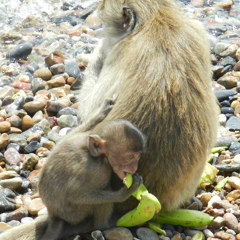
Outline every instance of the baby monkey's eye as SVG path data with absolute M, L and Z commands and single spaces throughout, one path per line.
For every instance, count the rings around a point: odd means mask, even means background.
M 128 160 L 130 160 L 134 159 L 134 155 L 132 154 L 128 156 Z

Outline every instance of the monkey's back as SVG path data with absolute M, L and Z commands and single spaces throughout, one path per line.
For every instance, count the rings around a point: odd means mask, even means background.
M 148 6 L 151 12 L 151 17 L 147 11 L 143 12 L 147 17 L 141 16 L 143 23 L 135 28 L 133 33 L 121 40 L 113 46 L 106 57 L 98 79 L 90 92 L 85 94 L 89 96 L 89 104 L 81 105 L 81 111 L 85 119 L 84 112 L 94 111 L 107 97 L 112 97 L 113 93 L 117 93 L 117 100 L 106 120 L 122 118 L 128 120 L 137 126 L 148 138 L 147 153 L 141 158 L 138 171 L 143 176 L 144 182 L 149 190 L 158 197 L 162 204 L 164 210 L 169 210 L 177 207 L 193 195 L 199 183 L 199 179 L 211 148 L 214 144 L 217 135 L 218 109 L 215 97 L 211 89 L 211 78 L 210 49 L 206 34 L 200 23 L 185 18 L 172 3 L 164 1 L 126 1 L 126 5 L 133 7 L 133 11 L 138 14 L 139 9 L 134 9 L 137 5 Z M 125 211 L 134 206 L 124 203 L 120 210 Z M 113 185 L 115 188 L 117 179 L 113 180 Z M 81 93 L 84 94 L 84 87 Z
M 56 217 L 58 217 L 72 224 L 76 224 L 82 221 L 87 216 L 91 216 L 93 211 L 93 206 L 89 204 L 83 198 L 84 194 L 108 187 L 111 171 L 109 166 L 99 159 L 91 157 L 86 146 L 86 136 L 90 133 L 85 133 L 71 134 L 71 133 L 54 147 L 42 169 L 39 181 L 39 193 L 50 214 Z M 83 199 L 82 201 L 77 199 Z M 104 177 L 102 174 L 104 172 Z

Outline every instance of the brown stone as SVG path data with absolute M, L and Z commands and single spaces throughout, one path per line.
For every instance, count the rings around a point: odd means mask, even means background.
M 45 206 L 42 201 L 41 198 L 36 198 L 32 200 L 29 204 L 29 206 L 28 211 L 31 215 L 36 216 L 40 210 L 44 208 Z
M 45 58 L 45 62 L 48 67 L 53 66 L 51 65 L 57 64 L 64 63 L 64 57 L 62 53 L 62 52 L 57 50 L 50 54 Z
M 31 117 L 29 115 L 25 115 L 22 119 L 22 129 L 23 131 L 27 130 L 32 127 L 33 127 L 34 124 Z
M 0 133 L 5 133 L 9 131 L 11 127 L 11 124 L 7 121 L 4 121 L 0 122 Z

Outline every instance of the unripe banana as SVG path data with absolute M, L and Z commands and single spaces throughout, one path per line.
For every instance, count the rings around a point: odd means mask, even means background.
M 144 195 L 142 195 L 142 197 L 137 207 L 124 215 L 117 221 L 116 226 L 119 227 L 132 227 L 142 225 L 146 223 L 148 221 L 152 219 L 155 214 L 156 209 L 155 204 L 152 200 L 151 196 L 148 194 Z
M 156 223 L 150 222 L 148 222 L 147 225 L 150 229 L 154 230 L 155 232 L 165 236 L 167 235 L 165 231 L 162 229 L 161 230 L 161 225 Z
M 151 221 L 154 222 L 161 224 L 165 224 L 178 225 L 185 227 L 193 228 L 197 228 L 209 225 L 212 221 L 213 219 L 214 218 L 209 215 L 200 211 L 184 209 L 177 209 L 170 212 L 161 213 L 161 214 L 153 218 Z

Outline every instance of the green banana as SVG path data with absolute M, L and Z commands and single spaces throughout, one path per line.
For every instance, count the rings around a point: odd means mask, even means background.
M 142 195 L 142 197 L 137 207 L 124 215 L 117 221 L 116 226 L 119 227 L 132 227 L 142 225 L 146 223 L 148 221 L 152 219 L 155 214 L 156 208 L 155 209 L 155 204 L 156 203 L 152 202 L 151 196 L 148 194 L 144 195 Z
M 150 222 L 148 222 L 147 225 L 150 229 L 154 230 L 155 232 L 165 236 L 167 235 L 165 231 L 162 229 L 161 230 L 161 225 L 156 223 Z
M 138 226 L 143 224 L 152 219 L 153 216 L 158 213 L 161 209 L 161 205 L 157 198 L 152 194 L 148 192 L 147 188 L 142 184 L 141 184 L 137 190 L 132 194 L 136 199 L 140 201 L 137 207 L 124 215 L 119 219 L 116 225 L 120 227 L 129 227 Z M 123 182 L 129 188 L 131 185 L 133 181 L 132 176 L 131 174 L 127 174 L 127 175 Z
M 197 228 L 209 225 L 212 222 L 213 218 L 207 214 L 200 211 L 184 209 L 177 209 L 170 212 L 161 213 L 161 214 L 153 218 L 151 221 L 156 223 L 163 224 L 179 225 L 185 227 L 193 228 Z

